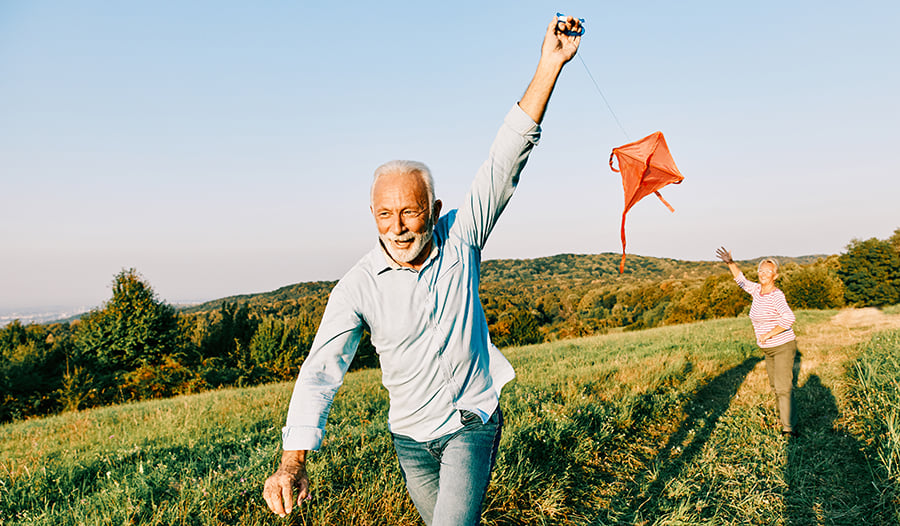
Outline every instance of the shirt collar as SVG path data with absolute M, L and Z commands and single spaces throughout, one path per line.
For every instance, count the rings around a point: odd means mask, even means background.
M 405 270 L 413 272 L 418 272 L 418 271 L 409 267 L 402 266 L 392 258 L 383 245 L 380 238 L 377 243 L 377 248 L 381 255 L 383 260 L 384 266 L 379 268 L 376 272 L 377 275 L 390 270 Z M 438 255 L 439 251 L 438 247 L 439 243 L 435 232 L 432 237 L 432 247 L 428 257 L 426 260 L 426 265 Z

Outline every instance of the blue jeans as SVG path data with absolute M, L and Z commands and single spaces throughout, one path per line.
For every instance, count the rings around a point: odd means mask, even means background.
M 393 440 L 402 473 L 409 493 L 421 517 L 427 526 L 465 526 L 480 524 L 481 509 L 495 461 L 502 429 L 502 414 L 499 406 L 487 423 L 483 423 L 477 414 L 460 409 L 459 414 L 464 427 L 456 432 L 429 442 L 418 442 L 408 437 L 393 434 Z

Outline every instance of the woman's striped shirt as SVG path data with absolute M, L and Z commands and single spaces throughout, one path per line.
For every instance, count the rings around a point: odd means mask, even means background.
M 734 279 L 740 287 L 752 296 L 752 302 L 749 314 L 757 340 L 757 344 L 762 348 L 772 348 L 794 340 L 795 335 L 791 327 L 795 321 L 795 317 L 787 303 L 783 292 L 777 288 L 766 294 L 761 294 L 761 285 L 755 282 L 748 281 L 742 273 Z M 759 339 L 777 326 L 788 329 L 763 343 Z

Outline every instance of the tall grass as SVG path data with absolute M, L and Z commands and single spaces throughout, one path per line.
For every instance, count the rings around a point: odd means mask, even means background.
M 729 319 L 506 349 L 519 377 L 504 389 L 502 404 L 506 422 L 497 466 L 486 501 L 483 522 L 488 525 L 553 524 L 876 524 L 889 518 L 890 475 L 873 475 L 868 465 L 884 458 L 874 423 L 846 433 L 839 407 L 850 406 L 833 387 L 842 380 L 821 356 L 805 356 L 810 364 L 797 391 L 805 433 L 797 440 L 786 440 L 778 434 L 772 397 L 747 319 Z M 403 486 L 386 425 L 388 398 L 376 369 L 350 373 L 335 402 L 323 446 L 310 460 L 313 499 L 282 521 L 267 511 L 260 495 L 264 479 L 278 466 L 281 428 L 291 390 L 290 383 L 208 393 L 67 414 L 0 426 L 0 524 L 191 524 L 295 524 L 412 525 L 420 522 Z M 833 313 L 799 312 L 798 327 L 825 326 Z M 878 410 L 862 397 L 856 408 L 866 408 L 877 421 Z M 872 439 L 869 457 L 858 453 Z M 836 349 L 820 346 L 822 352 L 836 356 Z M 854 349 L 838 355 L 856 358 Z
M 870 457 L 880 498 L 879 503 L 900 525 L 900 331 L 891 331 L 878 334 L 863 346 L 860 357 L 850 365 L 851 388 L 848 398 L 848 410 L 855 416 L 852 428 L 862 439 Z

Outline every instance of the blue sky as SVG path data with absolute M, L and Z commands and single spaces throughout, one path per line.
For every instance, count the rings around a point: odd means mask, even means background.
M 900 2 L 859 2 L 843 7 L 820 2 L 457 2 L 431 6 L 421 2 L 350 2 L 338 6 L 300 2 L 38 2 L 7 0 L 0 9 L 0 309 L 98 305 L 110 297 L 110 281 L 121 268 L 137 268 L 165 301 L 174 303 L 270 290 L 301 281 L 338 279 L 377 239 L 368 208 L 368 186 L 374 167 L 395 157 L 422 160 L 432 168 L 445 209 L 458 206 L 504 115 L 522 93 L 536 65 L 543 31 L 556 10 L 586 18 L 587 31 L 579 53 L 628 134 L 619 129 L 578 57 L 564 69 L 546 117 L 543 137 L 525 170 L 520 187 L 485 250 L 486 259 L 620 251 L 619 228 L 623 198 L 620 178 L 606 166 L 610 149 L 661 129 L 686 180 L 661 192 L 677 211 L 673 214 L 651 196 L 628 212 L 628 253 L 693 260 L 713 259 L 716 246 L 727 245 L 737 258 L 841 252 L 851 238 L 888 237 L 900 224 L 900 161 L 897 156 L 900 80 Z

